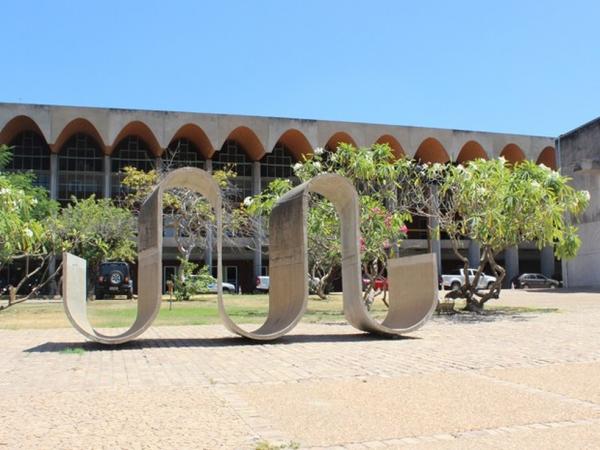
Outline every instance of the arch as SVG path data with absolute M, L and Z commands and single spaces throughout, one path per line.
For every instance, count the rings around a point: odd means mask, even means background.
M 500 157 L 504 157 L 510 164 L 514 164 L 526 160 L 525 155 L 521 148 L 517 144 L 511 143 L 506 145 L 500 153 Z
M 394 136 L 387 134 L 381 136 L 376 140 L 375 144 L 388 144 L 392 150 L 396 158 L 400 158 L 405 157 L 405 152 L 403 148 L 399 142 Z
M 348 133 L 344 132 L 336 132 L 329 138 L 325 145 L 325 149 L 331 151 L 335 151 L 340 143 L 350 144 L 355 147 L 357 147 L 356 143 L 352 137 Z
M 163 193 L 168 189 L 178 187 L 190 189 L 204 196 L 212 206 L 216 216 L 217 256 L 217 290 L 219 298 L 222 298 L 222 201 L 220 188 L 210 174 L 200 169 L 187 167 L 175 170 L 167 175 L 154 190 L 150 197 L 142 204 L 138 222 L 138 252 L 139 256 L 138 271 L 138 280 L 139 292 L 137 304 L 137 314 L 133 324 L 127 331 L 115 336 L 106 335 L 95 330 L 90 323 L 87 314 L 86 289 L 86 261 L 69 253 L 63 253 L 63 267 L 64 305 L 65 311 L 73 327 L 88 339 L 104 344 L 119 344 L 132 340 L 148 329 L 159 312 L 161 304 L 163 235 L 162 204 Z
M 67 141 L 75 135 L 79 133 L 85 134 L 91 137 L 101 148 L 104 154 L 107 154 L 107 148 L 100 134 L 94 125 L 86 119 L 82 118 L 76 118 L 68 123 L 62 130 L 54 143 L 50 147 L 54 153 L 58 153 Z
M 46 138 L 40 128 L 35 121 L 28 116 L 20 115 L 13 118 L 7 122 L 0 132 L 0 144 L 5 144 L 7 145 L 17 137 L 21 133 L 25 131 L 32 131 L 39 135 L 48 146 Z
M 264 156 L 265 150 L 263 145 L 255 133 L 249 128 L 245 126 L 240 126 L 233 130 L 227 137 L 226 141 L 231 140 L 238 142 L 252 161 L 259 161 Z
M 278 140 L 277 145 L 281 144 L 287 148 L 294 158 L 298 161 L 302 161 L 303 157 L 312 153 L 312 148 L 308 140 L 303 133 L 296 129 L 289 129 L 282 134 Z
M 487 154 L 481 145 L 477 141 L 471 140 L 463 145 L 456 159 L 456 163 L 462 164 L 477 159 L 483 159 L 488 160 L 489 158 Z
M 558 164 L 557 166 L 557 161 L 555 148 L 551 146 L 546 146 L 541 152 L 536 162 L 538 164 L 543 164 L 547 167 L 551 168 L 553 170 L 557 170 Z
M 74 196 L 80 199 L 95 195 L 98 199 L 104 196 L 104 173 L 103 175 L 104 161 L 102 149 L 94 137 L 87 133 L 81 132 L 76 132 L 67 139 L 62 146 L 57 148 L 58 154 L 58 186 L 57 199 L 65 204 Z
M 292 189 L 278 200 L 269 218 L 269 268 L 271 281 L 269 291 L 269 311 L 266 321 L 254 331 L 247 331 L 236 324 L 227 314 L 222 296 L 218 298 L 220 316 L 229 330 L 241 336 L 257 340 L 271 340 L 282 336 L 295 327 L 306 310 L 308 297 L 308 269 L 307 234 L 308 196 L 312 192 L 322 195 L 333 203 L 340 218 L 341 228 L 343 303 L 345 317 L 351 325 L 360 330 L 386 335 L 399 335 L 415 330 L 427 321 L 433 312 L 437 303 L 437 279 L 435 258 L 433 253 L 388 260 L 388 278 L 390 282 L 390 307 L 384 320 L 380 323 L 371 317 L 365 308 L 362 296 L 359 238 L 359 200 L 356 190 L 349 180 L 337 174 L 322 174 Z
M 436 139 L 432 137 L 428 137 L 420 144 L 413 158 L 421 162 L 432 163 L 446 163 L 450 162 L 450 158 L 448 154 L 442 144 Z
M 183 138 L 187 139 L 194 144 L 201 154 L 203 155 L 204 159 L 209 159 L 215 151 L 211 143 L 204 130 L 195 124 L 189 123 L 180 127 L 171 139 L 169 145 L 170 147 L 173 142 Z
M 132 135 L 137 136 L 147 143 L 151 152 L 156 156 L 160 156 L 163 151 L 154 134 L 146 124 L 140 121 L 132 121 L 123 127 L 110 146 L 109 153 L 112 153 L 115 147 L 126 137 Z

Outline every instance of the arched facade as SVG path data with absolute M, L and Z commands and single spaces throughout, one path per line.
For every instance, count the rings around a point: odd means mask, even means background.
M 281 135 L 275 147 L 282 146 L 291 154 L 296 161 L 301 161 L 305 157 L 312 153 L 313 150 L 308 140 L 303 133 L 296 129 L 289 129 Z
M 258 161 L 265 155 L 265 150 L 263 145 L 255 133 L 249 127 L 241 126 L 234 129 L 229 135 L 223 145 L 224 147 L 228 141 L 235 141 L 243 148 L 245 153 L 248 157 L 249 161 Z
M 287 146 L 281 142 L 278 142 L 271 152 L 266 154 L 260 161 L 261 175 L 261 189 L 265 189 L 272 180 L 279 178 L 291 179 L 295 185 L 298 181 L 294 174 L 292 166 L 296 163 L 297 160 Z
M 160 156 L 163 151 L 156 137 L 150 128 L 142 121 L 132 121 L 127 124 L 118 134 L 114 140 L 111 147 L 113 155 L 119 145 L 124 141 L 126 137 L 135 136 L 141 141 L 143 141 L 146 148 L 149 151 L 155 156 Z
M 172 146 L 172 143 L 181 139 L 185 139 L 196 148 L 197 151 L 202 155 L 202 159 L 209 159 L 214 152 L 214 148 L 206 134 L 200 127 L 194 124 L 189 123 L 180 127 L 173 137 L 171 138 L 169 148 Z
M 392 135 L 387 134 L 379 137 L 375 143 L 378 144 L 387 144 L 392 150 L 396 158 L 402 158 L 406 156 L 406 154 L 402 146 L 398 140 Z
M 8 141 L 4 141 L 13 148 L 12 153 L 12 157 L 6 168 L 7 171 L 20 172 L 32 172 L 35 176 L 35 185 L 50 189 L 50 154 L 50 148 L 43 137 L 39 132 L 39 128 L 35 125 L 35 129 L 29 129 L 21 130 Z
M 82 118 L 78 118 L 69 122 L 62 130 L 50 148 L 55 152 L 60 152 L 67 140 L 72 138 L 75 134 L 84 134 L 90 137 L 94 142 L 97 147 L 101 149 L 102 153 L 105 153 L 107 149 L 105 144 L 97 129 L 89 120 Z
M 517 144 L 511 143 L 504 147 L 500 155 L 500 156 L 504 158 L 511 164 L 515 164 L 523 161 L 526 159 L 523 151 Z
M 456 163 L 460 164 L 464 164 L 470 161 L 477 159 L 489 159 L 487 154 L 481 145 L 477 141 L 471 140 L 464 144 L 459 153 L 456 159 Z
M 233 182 L 237 190 L 235 197 L 240 201 L 244 198 L 253 194 L 252 183 L 252 162 L 244 147 L 237 140 L 229 139 L 223 145 L 220 150 L 213 155 L 212 160 L 212 165 L 213 171 L 228 168 L 232 168 L 237 174 Z
M 328 151 L 335 151 L 339 144 L 343 143 L 353 145 L 351 146 L 357 147 L 356 143 L 352 137 L 346 132 L 341 131 L 335 133 L 329 138 L 324 147 Z
M 547 146 L 549 147 L 544 148 L 540 154 L 536 162 L 538 164 L 544 164 L 545 166 L 555 170 L 558 168 L 555 148 L 551 146 Z
M 429 137 L 422 142 L 418 148 L 414 156 L 415 160 L 426 163 L 446 163 L 450 162 L 450 157 L 439 140 Z
M 205 160 L 204 156 L 200 151 L 194 142 L 186 138 L 179 138 L 172 141 L 162 156 L 163 166 L 169 169 L 169 170 L 184 167 L 188 167 L 205 168 Z
M 124 168 L 130 166 L 145 171 L 153 170 L 156 166 L 156 158 L 149 145 L 142 137 L 135 135 L 127 135 L 116 144 L 111 155 L 111 190 L 112 196 L 119 196 L 125 193 L 125 189 L 121 182 L 123 178 L 123 172 Z
M 104 192 L 103 183 L 104 159 L 100 144 L 91 136 L 85 133 L 80 132 L 74 134 L 66 140 L 59 150 L 58 157 L 59 168 L 58 173 L 58 200 L 65 204 L 73 196 L 80 199 L 94 195 L 98 198 L 102 197 Z

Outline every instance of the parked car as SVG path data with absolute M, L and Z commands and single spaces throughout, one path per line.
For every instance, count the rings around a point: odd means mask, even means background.
M 109 296 L 113 297 L 117 295 L 126 295 L 128 299 L 133 299 L 133 283 L 130 274 L 129 265 L 125 262 L 106 262 L 100 264 L 99 274 L 96 280 L 94 290 L 96 299 L 103 299 Z
M 223 293 L 231 294 L 235 294 L 236 290 L 235 286 L 231 283 L 226 282 L 222 282 L 222 285 Z M 216 282 L 214 283 L 210 283 L 207 287 L 207 292 L 210 293 L 217 293 L 217 284 Z
M 512 285 L 516 288 L 557 288 L 561 286 L 560 282 L 556 280 L 539 273 L 525 273 L 513 279 Z
M 270 283 L 270 276 L 257 276 L 256 279 L 256 283 L 255 290 L 259 292 L 265 293 L 269 291 Z M 313 294 L 316 292 L 316 288 L 317 284 L 320 280 L 319 278 L 313 278 L 309 276 L 309 293 Z M 330 289 L 326 288 L 324 293 L 328 294 Z
M 465 283 L 464 273 L 464 269 L 458 269 L 448 274 L 442 276 L 442 285 L 444 289 L 457 290 Z M 483 273 L 480 276 L 477 288 L 480 289 L 490 289 L 495 282 L 497 278 Z M 468 269 L 468 275 L 471 283 L 474 279 L 477 271 L 476 269 Z

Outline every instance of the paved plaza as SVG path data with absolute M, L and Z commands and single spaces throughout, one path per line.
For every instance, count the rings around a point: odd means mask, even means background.
M 208 449 L 315 448 L 524 449 L 600 448 L 600 293 L 565 293 L 558 290 L 549 292 L 504 291 L 499 304 L 537 308 L 534 312 L 502 314 L 478 318 L 462 315 L 436 317 L 416 333 L 401 339 L 384 339 L 361 334 L 348 325 L 300 324 L 291 334 L 273 343 L 253 343 L 231 335 L 221 326 L 153 327 L 139 340 L 115 348 L 87 343 L 72 329 L 0 331 L 0 448 L 95 448 L 204 448 Z

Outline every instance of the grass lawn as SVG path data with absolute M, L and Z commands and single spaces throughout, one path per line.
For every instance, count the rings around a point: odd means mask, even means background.
M 45 303 L 32 300 L 0 312 L 0 329 L 41 329 L 71 327 L 61 303 Z M 169 310 L 168 297 L 164 297 L 160 313 L 152 325 L 156 326 L 221 324 L 215 295 L 194 296 L 193 301 L 173 302 L 173 309 Z M 136 314 L 137 301 L 133 300 L 98 300 L 88 302 L 89 319 L 95 328 L 127 327 L 132 324 Z M 268 295 L 224 295 L 225 301 L 229 314 L 236 323 L 263 323 L 268 309 Z M 342 295 L 332 293 L 326 301 L 313 296 L 309 297 L 308 309 L 301 321 L 312 323 L 326 323 L 345 322 L 342 310 Z M 554 309 L 498 306 L 489 305 L 486 310 L 491 314 L 513 314 L 554 312 Z M 376 319 L 383 319 L 387 310 L 381 301 L 375 300 L 371 313 Z M 457 302 L 455 307 L 460 308 L 461 304 Z

